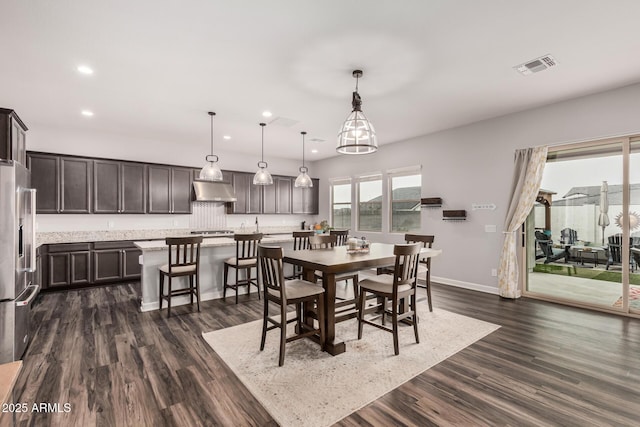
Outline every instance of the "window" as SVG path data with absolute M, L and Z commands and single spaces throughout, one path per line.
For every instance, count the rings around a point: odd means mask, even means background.
M 390 211 L 390 232 L 406 232 L 419 231 L 421 228 L 421 173 L 410 172 L 400 175 L 390 175 L 390 198 L 391 202 Z
M 374 176 L 359 177 L 358 182 L 358 231 L 371 231 L 378 232 L 382 231 L 382 206 L 383 202 L 382 185 L 382 179 L 381 175 L 372 175 Z
M 331 185 L 331 201 L 332 205 L 331 216 L 331 225 L 335 228 L 343 228 L 347 229 L 351 228 L 351 212 L 352 208 L 351 201 L 351 180 L 349 179 L 333 181 Z

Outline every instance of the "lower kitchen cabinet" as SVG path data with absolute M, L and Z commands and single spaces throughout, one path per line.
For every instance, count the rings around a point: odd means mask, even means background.
M 116 242 L 104 242 L 61 244 L 44 245 L 39 248 L 41 256 L 41 282 L 44 289 L 52 289 L 78 287 L 120 282 L 126 280 L 139 280 L 141 268 L 138 263 L 138 258 L 141 252 L 131 241 L 118 241 Z

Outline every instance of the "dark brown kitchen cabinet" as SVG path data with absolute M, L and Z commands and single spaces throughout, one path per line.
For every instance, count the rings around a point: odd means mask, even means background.
M 37 250 L 41 255 L 41 282 L 44 289 L 54 289 L 89 286 L 97 284 L 115 283 L 125 280 L 139 280 L 141 269 L 138 261 L 142 252 L 131 241 L 111 241 L 109 242 L 78 243 L 43 245 Z
M 37 213 L 42 214 L 59 213 L 60 207 L 59 201 L 60 199 L 59 192 L 60 188 L 59 181 L 59 157 L 55 155 L 41 154 L 36 154 L 30 153 L 28 156 L 28 166 L 31 171 L 31 175 L 32 187 L 36 189 Z
M 191 213 L 192 172 L 189 168 L 149 165 L 148 168 L 149 190 L 149 213 Z
M 263 189 L 263 213 L 268 214 L 291 214 L 291 200 L 292 178 L 290 177 L 273 176 L 274 185 L 264 186 Z
M 46 273 L 47 280 L 42 279 L 44 287 L 49 288 L 53 288 L 65 286 L 73 286 L 91 284 L 91 252 L 89 243 L 75 243 L 73 244 L 62 244 L 48 245 L 46 260 L 47 270 L 43 272 L 43 277 Z
M 319 179 L 312 179 L 313 187 L 309 188 L 303 188 L 292 186 L 292 214 L 319 214 Z
M 145 213 L 145 195 L 146 191 L 145 168 L 144 164 L 101 160 L 93 160 L 93 182 L 94 186 L 93 213 Z
M 231 204 L 228 204 L 227 213 L 246 214 L 262 214 L 263 190 L 262 186 L 254 185 L 253 182 L 254 173 L 238 172 L 233 172 L 232 179 L 232 184 L 236 195 L 237 201 Z
M 60 157 L 60 186 L 61 190 L 60 209 L 60 213 L 91 213 L 92 169 L 92 161 L 88 159 L 69 157 Z
M 18 116 L 15 111 L 10 109 L 0 108 L 0 159 L 13 160 L 23 165 L 27 165 L 26 156 L 26 135 L 27 127 Z

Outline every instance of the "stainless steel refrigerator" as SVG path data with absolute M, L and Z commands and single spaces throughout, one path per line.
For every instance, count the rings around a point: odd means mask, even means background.
M 12 161 L 0 161 L 0 364 L 21 359 L 31 338 L 30 323 L 32 304 L 39 292 L 40 286 L 32 283 L 36 267 L 35 224 L 36 190 L 30 187 L 30 171 L 20 164 Z

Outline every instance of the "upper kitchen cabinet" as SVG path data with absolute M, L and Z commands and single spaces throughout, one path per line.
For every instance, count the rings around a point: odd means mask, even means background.
M 319 214 L 319 179 L 312 179 L 313 187 L 309 188 L 303 188 L 292 186 L 292 214 Z
M 188 168 L 154 165 L 148 165 L 148 183 L 149 213 L 191 213 L 192 170 Z
M 292 210 L 291 198 L 293 178 L 289 177 L 273 176 L 274 185 L 263 186 L 263 213 L 268 214 L 291 214 Z
M 9 109 L 0 108 L 0 159 L 4 159 L 13 160 L 23 165 L 27 166 L 26 155 L 26 135 L 27 127 L 13 110 Z
M 55 155 L 29 153 L 28 158 L 28 166 L 31 171 L 31 177 L 32 187 L 36 189 L 36 213 L 43 214 L 59 213 L 60 207 L 59 203 L 60 199 L 59 191 L 60 187 L 59 168 L 59 157 Z
M 253 173 L 239 172 L 233 172 L 232 177 L 232 183 L 237 200 L 236 202 L 228 204 L 227 213 L 244 214 L 257 214 L 262 213 L 262 209 L 263 191 L 262 186 L 253 185 Z
M 144 164 L 102 160 L 94 160 L 93 169 L 93 175 L 94 192 L 93 205 L 94 213 L 145 213 L 146 209 L 146 189 L 145 168 Z
M 32 185 L 37 191 L 37 203 L 36 212 L 41 214 L 50 213 L 91 213 L 92 173 L 93 162 L 89 159 L 34 153 L 28 153 L 28 162 L 31 173 Z
M 60 157 L 60 186 L 61 190 L 60 213 L 91 213 L 92 169 L 93 164 L 92 160 L 79 158 L 67 157 Z

